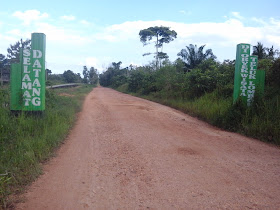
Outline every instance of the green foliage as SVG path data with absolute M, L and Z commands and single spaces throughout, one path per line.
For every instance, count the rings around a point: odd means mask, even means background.
M 260 42 L 258 42 L 256 46 L 253 46 L 253 53 L 251 54 L 258 56 L 258 58 L 259 60 L 264 59 L 272 59 L 272 60 L 276 58 L 278 56 L 279 58 L 279 50 L 275 50 L 273 46 L 270 48 L 262 46 L 264 45 Z
M 128 90 L 132 92 L 139 92 L 143 94 L 147 94 L 156 90 L 156 87 L 154 83 L 155 81 L 155 75 L 153 71 L 150 67 L 140 67 L 133 70 L 130 73 L 130 75 L 128 81 Z
M 64 80 L 66 83 L 73 83 L 78 82 L 80 78 L 78 78 L 80 77 L 73 72 L 74 71 L 68 70 L 66 72 L 65 70 L 63 74 Z
M 9 207 L 9 203 L 7 200 L 7 196 L 11 193 L 20 190 L 22 186 L 28 184 L 36 178 L 41 172 L 40 163 L 50 157 L 54 148 L 58 147 L 65 137 L 73 124 L 75 119 L 75 113 L 80 110 L 83 98 L 92 88 L 92 87 L 83 86 L 78 88 L 72 88 L 60 90 L 46 90 L 46 109 L 44 113 L 39 114 L 24 112 L 11 113 L 9 109 L 9 89 L 0 89 L 0 174 L 4 174 L 6 175 L 0 176 L 0 207 Z M 66 95 L 72 94 L 70 98 Z M 59 94 L 63 92 L 65 94 Z
M 273 84 L 274 86 L 279 88 L 280 86 L 280 58 L 276 59 L 273 63 L 273 67 L 272 65 L 271 70 L 267 71 L 269 72 L 269 76 L 271 76 L 269 78 L 271 82 L 272 86 Z
M 128 68 L 121 69 L 120 67 L 122 62 L 118 62 L 118 63 L 113 62 L 110 67 L 106 71 L 101 74 L 100 73 L 99 79 L 100 85 L 107 87 L 111 87 L 116 88 L 123 84 L 127 82 Z
M 95 85 L 97 85 L 97 84 L 99 80 L 98 73 L 97 74 L 97 69 L 93 68 L 95 67 L 90 67 L 90 70 L 88 70 L 87 66 L 84 66 L 83 73 L 84 78 L 83 79 L 83 83 Z
M 47 79 L 46 84 L 46 85 L 50 86 L 52 85 L 56 85 L 65 83 L 65 82 L 63 74 L 50 74 Z
M 96 69 L 93 67 L 91 67 L 89 73 L 89 84 L 96 85 L 97 85 L 98 81 L 98 76 L 97 69 Z
M 64 73 L 62 74 L 51 74 L 51 71 L 47 69 L 49 73 L 49 74 L 47 78 L 46 85 L 48 86 L 61 84 L 68 83 L 81 83 L 82 79 L 79 73 L 77 73 L 77 74 L 70 70 L 64 71 Z
M 20 48 L 25 48 L 30 49 L 31 47 L 31 41 L 30 39 L 26 39 L 24 42 L 21 38 L 21 40 L 16 42 L 15 44 L 11 45 L 10 46 L 7 50 L 8 54 L 7 53 L 7 58 L 9 59 L 11 63 L 19 63 L 20 61 Z
M 150 27 L 146 29 L 140 30 L 139 34 L 140 38 L 140 40 L 143 44 L 144 45 L 150 44 L 150 42 L 154 42 L 155 44 L 156 52 L 154 53 L 146 53 L 142 56 L 153 54 L 155 54 L 156 62 L 156 66 L 157 68 L 162 65 L 160 61 L 163 59 L 167 59 L 168 57 L 169 56 L 161 51 L 160 53 L 158 49 L 163 47 L 164 42 L 165 43 L 168 43 L 172 41 L 177 37 L 177 33 L 173 30 L 169 30 L 171 29 L 168 27 L 160 26 L 156 26 L 154 27 Z M 154 39 L 155 39 L 155 41 L 151 41 Z
M 186 45 L 186 49 L 182 49 L 178 54 L 178 56 L 183 57 L 181 58 L 185 61 L 186 69 L 189 71 L 194 68 L 198 65 L 204 61 L 208 59 L 216 59 L 216 57 L 213 53 L 211 49 L 207 49 L 205 53 L 203 52 L 205 45 L 201 46 L 198 49 L 196 45 L 189 44 L 191 45 L 187 46 Z
M 267 49 L 268 48 L 264 47 L 262 43 L 258 42 L 256 46 L 253 46 L 253 53 L 251 54 L 258 56 L 259 61 L 260 60 L 263 59 L 267 57 L 267 52 L 266 54 Z

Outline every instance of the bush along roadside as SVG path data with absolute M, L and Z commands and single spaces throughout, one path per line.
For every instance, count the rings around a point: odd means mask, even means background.
M 83 85 L 78 87 L 53 90 L 46 90 L 46 110 L 40 115 L 29 114 L 28 112 L 11 113 L 9 109 L 9 92 L 8 88 L 4 88 L 0 89 L 0 163 L 0 208 L 11 208 L 12 201 L 7 199 L 11 193 L 19 192 L 28 184 L 32 182 L 41 172 L 40 163 L 46 160 L 52 156 L 54 149 L 58 147 L 68 134 L 69 130 L 74 124 L 76 113 L 80 111 L 84 97 L 92 90 L 93 86 Z

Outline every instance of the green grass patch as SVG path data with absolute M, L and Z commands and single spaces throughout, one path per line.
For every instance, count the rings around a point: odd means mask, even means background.
M 9 109 L 9 88 L 0 88 L 0 208 L 7 208 L 11 205 L 11 201 L 7 199 L 10 194 L 20 191 L 28 184 L 32 182 L 41 172 L 40 163 L 46 160 L 52 156 L 54 151 L 66 137 L 75 120 L 76 115 L 81 109 L 83 100 L 87 93 L 91 91 L 93 87 L 88 85 L 83 85 L 78 87 L 49 90 L 46 91 L 46 110 L 40 115 L 31 114 L 27 112 L 11 113 Z

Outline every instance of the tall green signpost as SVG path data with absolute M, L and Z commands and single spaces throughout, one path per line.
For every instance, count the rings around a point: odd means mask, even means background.
M 11 69 L 11 110 L 37 111 L 41 111 L 45 110 L 45 56 L 46 42 L 46 38 L 45 34 L 41 33 L 33 33 L 31 40 L 31 49 L 21 49 L 20 56 L 20 63 L 16 64 L 12 64 Z
M 256 92 L 259 94 L 263 94 L 264 90 L 265 72 L 264 70 L 257 70 L 258 60 L 258 56 L 250 56 L 250 44 L 238 44 L 237 46 L 236 59 L 235 68 L 234 89 L 233 98 L 234 104 L 239 97 L 243 102 L 250 106 L 254 98 Z

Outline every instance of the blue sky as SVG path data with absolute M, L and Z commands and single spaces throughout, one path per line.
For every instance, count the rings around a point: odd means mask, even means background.
M 254 1 L 250 0 L 246 1 L 237 0 L 233 1 L 212 0 L 212 1 L 195 0 L 152 1 L 104 0 L 100 1 L 90 0 L 71 1 L 59 0 L 37 1 L 33 0 L 25 1 L 14 0 L 1 2 L 0 13 L 0 53 L 5 54 L 8 47 L 21 38 L 30 38 L 32 32 L 41 32 L 46 34 L 47 40 L 47 48 L 46 55 L 47 67 L 55 73 L 61 73 L 69 69 L 77 73 L 81 73 L 84 65 L 93 66 L 101 72 L 113 62 L 123 61 L 123 67 L 130 65 L 144 65 L 154 60 L 152 56 L 141 56 L 147 52 L 155 52 L 151 45 L 143 47 L 138 35 L 140 30 L 153 26 L 166 26 L 177 32 L 177 39 L 170 43 L 165 45 L 163 51 L 169 54 L 171 62 L 175 60 L 179 51 L 189 44 L 206 45 L 205 49 L 211 48 L 219 61 L 226 59 L 234 59 L 236 45 L 240 43 L 248 43 L 255 46 L 258 41 L 269 47 L 273 45 L 275 49 L 280 49 L 280 0 Z

